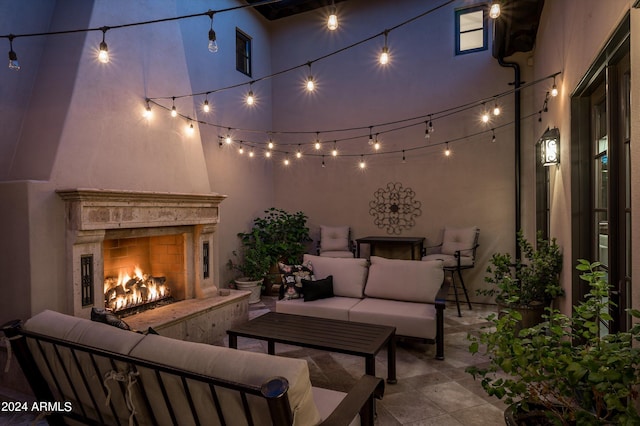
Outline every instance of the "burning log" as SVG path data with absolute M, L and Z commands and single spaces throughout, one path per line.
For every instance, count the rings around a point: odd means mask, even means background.
M 104 282 L 105 294 L 105 305 L 114 311 L 125 309 L 166 298 L 170 296 L 170 291 L 166 284 L 166 277 L 162 276 L 156 277 L 136 272 L 136 276 L 132 278 L 128 275 L 121 276 L 118 280 L 114 277 L 106 277 Z

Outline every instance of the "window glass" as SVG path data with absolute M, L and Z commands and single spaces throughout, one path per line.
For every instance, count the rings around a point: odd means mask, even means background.
M 236 69 L 241 72 L 251 77 L 251 38 L 243 32 L 236 28 Z
M 482 6 L 476 6 L 469 8 L 459 9 L 455 11 L 456 25 L 456 54 L 463 54 L 487 49 L 488 41 L 486 19 L 486 7 Z

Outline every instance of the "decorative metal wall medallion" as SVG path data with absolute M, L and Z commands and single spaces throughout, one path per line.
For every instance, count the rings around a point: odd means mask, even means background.
M 374 223 L 378 228 L 385 229 L 388 234 L 400 235 L 403 230 L 412 228 L 415 224 L 415 218 L 421 215 L 421 203 L 415 199 L 415 192 L 410 188 L 403 188 L 402 184 L 390 182 L 385 188 L 381 188 L 374 192 L 374 200 L 370 201 L 369 205 L 370 209 L 369 214 L 374 217 Z

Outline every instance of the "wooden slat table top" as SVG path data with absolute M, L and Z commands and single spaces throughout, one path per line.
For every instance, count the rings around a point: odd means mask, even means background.
M 226 331 L 229 334 L 312 348 L 362 356 L 374 356 L 395 333 L 395 327 L 320 318 L 307 316 L 270 312 Z

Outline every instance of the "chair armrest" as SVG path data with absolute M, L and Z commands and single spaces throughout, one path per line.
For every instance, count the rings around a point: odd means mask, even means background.
M 361 416 L 361 424 L 364 426 L 372 426 L 374 423 L 374 404 L 373 398 L 381 399 L 384 393 L 384 380 L 380 378 L 369 375 L 363 375 L 331 414 L 321 424 L 327 426 L 345 426 L 351 423 L 359 412 Z
M 441 248 L 443 244 L 444 243 L 441 243 L 437 245 L 428 246 L 424 246 L 422 250 L 422 256 L 426 256 L 428 254 L 436 254 L 441 252 Z M 432 253 L 428 253 L 432 250 L 435 249 L 438 248 L 438 250 L 434 251 Z
M 444 306 L 446 303 L 446 299 L 448 295 L 450 286 L 451 284 L 451 277 L 447 276 L 446 275 L 441 286 L 436 296 L 435 301 L 436 306 L 437 308 L 439 304 L 440 305 Z

